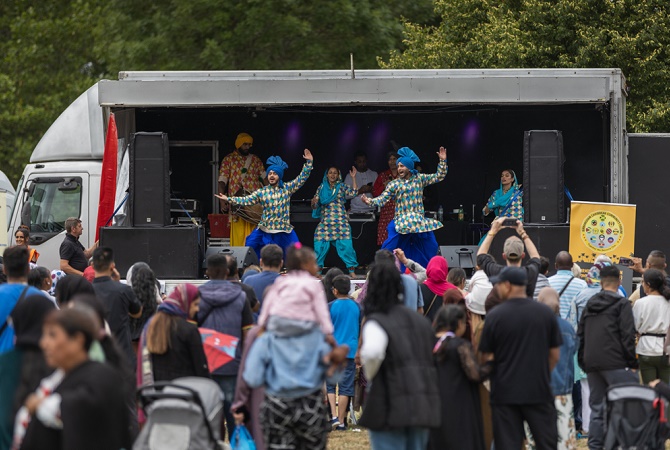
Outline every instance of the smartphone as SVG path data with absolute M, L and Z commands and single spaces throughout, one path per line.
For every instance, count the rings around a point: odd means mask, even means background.
M 633 260 L 629 258 L 625 257 L 620 257 L 619 262 L 620 265 L 629 266 L 633 266 L 634 264 Z
M 514 229 L 517 225 L 517 219 L 512 218 L 508 218 L 504 220 L 502 224 L 503 227 L 514 227 Z

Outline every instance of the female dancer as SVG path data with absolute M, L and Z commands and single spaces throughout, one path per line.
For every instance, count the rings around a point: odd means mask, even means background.
M 355 276 L 355 269 L 358 265 L 356 255 L 351 238 L 351 229 L 345 207 L 346 197 L 356 197 L 358 188 L 355 177 L 357 171 L 354 166 L 349 173 L 353 181 L 353 188 L 343 183 L 340 171 L 335 167 L 330 167 L 324 175 L 322 183 L 318 188 L 311 203 L 313 209 L 312 216 L 321 220 L 315 231 L 314 240 L 314 249 L 317 255 L 317 263 L 320 271 L 322 270 L 326 256 L 332 243 L 334 245 L 338 254 L 345 264 L 351 276 Z
M 444 179 L 448 170 L 446 161 L 447 155 L 445 147 L 440 147 L 438 154 L 440 160 L 436 174 L 419 174 L 414 168 L 414 163 L 420 161 L 417 155 L 407 147 L 403 147 L 398 152 L 399 158 L 397 162 L 398 172 L 398 178 L 388 183 L 387 187 L 381 195 L 372 199 L 364 197 L 363 201 L 372 206 L 382 206 L 392 198 L 396 198 L 395 216 L 388 226 L 388 237 L 382 245 L 382 249 L 394 250 L 398 248 L 402 249 L 408 258 L 425 267 L 431 258 L 437 254 L 438 244 L 432 231 L 443 226 L 438 220 L 425 218 L 423 202 L 423 189 L 428 185 L 436 183 Z
M 507 169 L 502 171 L 500 188 L 492 194 L 483 210 L 485 216 L 494 211 L 496 217 L 509 217 L 524 221 L 524 210 L 523 206 L 521 185 L 519 185 L 514 170 Z
M 305 183 L 313 168 L 313 156 L 309 150 L 305 148 L 303 157 L 306 161 L 299 176 L 295 179 L 286 183 L 282 181 L 285 169 L 289 166 L 278 156 L 272 156 L 266 161 L 268 173 L 268 185 L 244 197 L 229 197 L 220 193 L 215 196 L 222 200 L 238 205 L 247 206 L 260 203 L 263 207 L 262 216 L 257 228 L 246 238 L 246 245 L 252 247 L 260 258 L 261 247 L 273 243 L 278 245 L 285 251 L 293 243 L 300 242 L 290 222 L 290 196 Z
M 397 162 L 398 158 L 396 152 L 388 152 L 387 158 L 389 169 L 379 174 L 373 186 L 373 190 L 372 194 L 376 197 L 382 194 L 382 193 L 388 184 L 390 182 L 398 177 Z M 377 245 L 382 245 L 388 236 L 387 228 L 389 223 L 393 220 L 395 209 L 395 199 L 391 199 L 381 208 L 378 226 Z

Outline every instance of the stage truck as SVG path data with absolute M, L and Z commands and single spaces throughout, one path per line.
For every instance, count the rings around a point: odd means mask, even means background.
M 106 132 L 112 112 L 115 118 L 119 147 L 119 171 L 135 171 L 137 179 L 159 184 L 141 194 L 119 184 L 116 205 L 122 202 L 128 189 L 122 234 L 101 232 L 103 245 L 113 241 L 122 276 L 130 260 L 144 259 L 171 285 L 178 278 L 199 278 L 207 246 L 225 245 L 225 240 L 210 238 L 209 214 L 221 212 L 215 198 L 220 160 L 233 149 L 237 134 L 244 131 L 254 137 L 252 152 L 264 160 L 277 153 L 290 165 L 284 179 L 292 179 L 301 171 L 303 148 L 309 148 L 316 158 L 310 179 L 293 197 L 292 222 L 302 242 L 311 245 L 315 224 L 307 206 L 328 167 L 337 166 L 345 176 L 359 150 L 366 152 L 370 169 L 380 172 L 388 169 L 387 153 L 407 145 L 419 154 L 423 172 L 434 172 L 438 161 L 436 153 L 441 145 L 447 147 L 449 171 L 444 181 L 425 190 L 427 211 L 444 210 L 445 229 L 436 234 L 440 245 L 477 244 L 476 223 L 482 222 L 481 209 L 498 184 L 502 169 L 513 169 L 522 178 L 524 133 L 530 130 L 556 130 L 562 132 L 565 183 L 576 200 L 626 203 L 628 199 L 627 139 L 625 126 L 626 80 L 620 69 L 471 69 L 449 70 L 120 72 L 118 80 L 101 80 L 82 94 L 54 122 L 37 145 L 18 185 L 16 203 L 9 225 L 9 241 L 13 244 L 15 230 L 23 223 L 31 228 L 31 244 L 41 255 L 39 263 L 52 269 L 59 266 L 58 249 L 65 235 L 64 222 L 70 215 L 82 218 L 84 229 L 81 241 L 87 248 L 95 238 Z M 153 157 L 165 157 L 165 171 L 158 174 L 128 156 L 128 150 L 138 133 L 161 133 L 167 150 Z M 161 205 L 169 195 L 169 226 L 147 227 L 133 226 L 132 209 L 147 203 L 147 191 Z M 369 263 L 376 247 L 377 226 L 374 216 L 356 219 L 353 234 L 360 264 Z M 461 208 L 465 213 L 465 221 L 455 217 Z M 182 231 L 189 226 L 197 231 Z

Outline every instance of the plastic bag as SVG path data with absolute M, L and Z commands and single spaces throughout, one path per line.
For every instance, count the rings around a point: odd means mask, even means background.
M 256 450 L 256 446 L 250 433 L 247 428 L 243 425 L 236 425 L 231 441 L 231 443 L 233 450 Z

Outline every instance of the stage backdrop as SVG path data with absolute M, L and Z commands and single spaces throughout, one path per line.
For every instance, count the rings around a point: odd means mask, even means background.
M 575 262 L 593 262 L 598 255 L 604 254 L 612 258 L 613 262 L 619 264 L 619 257 L 630 257 L 634 252 L 636 217 L 636 205 L 587 202 L 578 202 L 572 201 L 570 215 L 570 231 L 569 250 Z
M 8 229 L 7 220 L 7 211 L 5 210 L 7 207 L 6 192 L 0 192 L 0 249 L 5 249 L 8 245 L 8 233 L 4 231 Z

